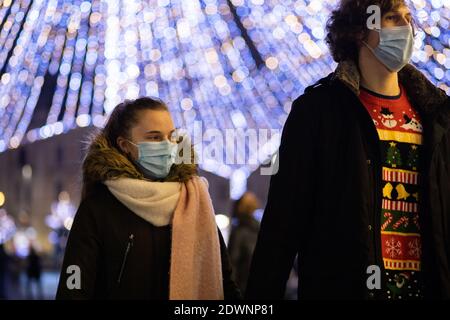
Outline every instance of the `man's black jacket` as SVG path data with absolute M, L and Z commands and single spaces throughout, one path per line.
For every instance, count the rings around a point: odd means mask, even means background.
M 373 121 L 359 99 L 359 73 L 355 62 L 341 62 L 336 71 L 309 88 L 293 104 L 292 109 L 284 128 L 279 153 L 279 172 L 271 178 L 268 201 L 252 263 L 246 296 L 253 299 L 282 298 L 287 280 L 294 258 L 298 254 L 299 283 L 298 292 L 300 299 L 349 299 L 382 298 L 381 289 L 369 294 L 366 283 L 368 276 L 366 270 L 369 265 L 378 265 L 384 275 L 381 253 L 380 217 L 381 211 L 381 159 L 378 136 Z M 425 294 L 428 298 L 450 298 L 450 99 L 443 90 L 437 88 L 420 72 L 410 64 L 399 72 L 399 78 L 411 102 L 421 117 L 424 130 L 420 172 L 421 179 L 420 220 L 423 256 L 422 267 L 426 289 Z

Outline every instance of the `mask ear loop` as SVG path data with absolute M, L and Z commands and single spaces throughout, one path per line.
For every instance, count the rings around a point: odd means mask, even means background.
M 139 146 L 130 140 L 128 139 L 124 139 L 128 142 L 136 147 L 138 152 L 138 158 L 139 156 Z M 127 152 L 126 155 L 130 160 L 133 160 L 133 158 L 131 154 L 132 153 Z
M 132 140 L 124 139 L 133 145 L 137 147 L 138 147 L 138 145 L 131 141 Z
M 363 41 L 362 42 L 367 48 L 367 50 L 368 48 L 370 52 L 375 55 L 374 49 L 369 46 L 367 42 Z
M 363 40 L 362 42 L 372 53 L 373 54 L 375 55 L 374 48 L 370 47 L 368 43 L 367 42 Z M 381 37 L 380 35 L 381 29 L 379 29 L 375 28 L 370 30 L 377 32 L 379 37 L 379 41 L 381 41 Z

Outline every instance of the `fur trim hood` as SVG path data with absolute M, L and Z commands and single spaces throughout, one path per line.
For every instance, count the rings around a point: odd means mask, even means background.
M 107 138 L 101 133 L 93 138 L 89 146 L 87 154 L 84 160 L 82 168 L 83 174 L 83 185 L 82 196 L 83 198 L 89 194 L 93 185 L 108 180 L 114 180 L 120 178 L 130 178 L 134 179 L 147 180 L 144 176 L 133 164 L 128 157 L 120 152 L 109 143 Z M 155 181 L 162 182 L 185 182 L 193 177 L 198 175 L 198 169 L 196 164 L 177 164 L 172 166 L 168 176 L 166 178 Z M 192 150 L 193 159 L 194 157 L 193 148 Z

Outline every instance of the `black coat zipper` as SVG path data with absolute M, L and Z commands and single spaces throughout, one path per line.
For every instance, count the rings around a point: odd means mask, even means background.
M 122 262 L 120 272 L 117 281 L 118 284 L 120 284 L 123 274 L 126 264 L 127 259 L 130 251 L 133 245 L 134 239 L 134 234 L 130 234 L 129 236 L 127 245 Z

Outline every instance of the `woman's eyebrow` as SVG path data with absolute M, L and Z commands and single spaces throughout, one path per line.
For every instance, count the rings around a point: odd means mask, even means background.
M 162 134 L 160 135 L 164 134 L 160 131 L 156 130 L 153 130 L 145 132 L 145 134 Z M 177 132 L 175 131 L 179 129 L 177 128 L 174 129 L 169 132 L 171 134 L 175 132 Z

